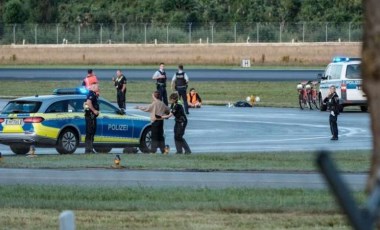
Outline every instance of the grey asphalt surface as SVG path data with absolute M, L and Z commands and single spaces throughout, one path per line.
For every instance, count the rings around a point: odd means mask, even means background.
M 186 130 L 185 138 L 189 144 L 193 154 L 228 152 L 245 152 L 278 151 L 282 152 L 304 150 L 312 152 L 323 149 L 332 151 L 339 150 L 372 149 L 372 135 L 369 127 L 370 123 L 369 114 L 356 111 L 346 112 L 342 113 L 338 119 L 339 133 L 339 141 L 330 141 L 331 135 L 328 121 L 329 113 L 312 110 L 301 110 L 294 108 L 266 108 L 262 107 L 246 108 L 229 108 L 226 106 L 205 106 L 200 109 L 191 109 L 188 117 L 189 121 Z M 166 141 L 171 147 L 172 154 L 175 152 L 174 137 L 173 126 L 174 128 L 174 120 L 170 119 L 165 122 Z M 148 116 L 149 114 L 132 108 L 135 105 L 130 104 L 126 107 L 128 113 L 143 115 Z M 43 149 L 38 147 L 37 153 L 44 154 L 58 154 L 54 148 Z M 12 154 L 8 146 L 0 145 L 0 150 L 4 155 Z M 78 148 L 75 154 L 80 154 L 84 152 L 84 148 Z M 111 153 L 121 153 L 123 149 L 114 149 Z M 6 100 L 0 100 L 0 109 L 4 106 Z
M 369 114 L 355 111 L 342 113 L 338 119 L 340 135 L 339 141 L 330 141 L 330 135 L 327 112 L 294 109 L 268 108 L 231 108 L 220 106 L 205 106 L 200 109 L 190 110 L 189 121 L 185 136 L 194 154 L 229 152 L 253 152 L 274 151 L 285 152 L 290 151 L 305 150 L 312 154 L 321 149 L 333 151 L 338 150 L 370 149 L 372 144 L 372 138 L 369 128 Z M 318 173 L 300 172 L 180 172 L 160 171 L 142 171 L 110 169 L 58 170 L 36 169 L 0 169 L 0 184 L 33 184 L 78 185 L 109 186 L 136 186 L 159 187 L 175 186 L 180 187 L 198 187 L 221 188 L 233 187 L 322 189 L 326 188 L 325 182 Z M 351 189 L 363 191 L 367 175 L 359 173 L 343 175 Z M 173 137 L 173 119 L 165 122 L 166 141 L 171 147 L 171 154 L 175 153 Z M 56 154 L 55 149 L 43 149 L 37 148 L 37 154 Z M 0 145 L 0 150 L 5 155 L 12 154 L 7 146 Z M 127 111 L 131 113 L 143 114 L 145 113 L 132 109 L 133 105 L 129 105 Z M 79 148 L 75 153 L 80 155 L 84 152 L 83 148 Z M 111 153 L 121 153 L 121 149 L 114 149 Z
M 191 69 L 185 70 L 188 74 L 191 81 L 211 81 L 215 80 L 232 81 L 287 81 L 294 80 L 292 81 L 314 80 L 317 78 L 317 74 L 323 72 L 323 69 L 309 70 L 257 70 L 237 68 L 235 69 Z M 88 69 L 26 69 L 0 68 L 0 79 L 35 80 L 42 80 L 46 79 L 53 80 L 76 80 L 81 81 L 86 75 Z M 154 69 L 127 69 L 123 71 L 128 80 L 151 80 L 152 76 L 156 70 Z M 100 80 L 110 80 L 115 74 L 115 69 L 94 69 L 94 72 Z M 175 69 L 166 69 L 167 75 L 171 80 L 176 70 Z
M 32 184 L 55 185 L 105 186 L 132 187 L 181 187 L 204 188 L 229 188 L 233 187 L 248 188 L 289 188 L 312 189 L 323 189 L 327 188 L 323 179 L 318 173 L 304 173 L 274 172 L 270 173 L 266 172 L 181 172 L 159 171 L 140 171 L 120 169 L 105 169 L 65 170 L 31 169 L 0 169 L 0 184 Z M 363 174 L 344 174 L 343 179 L 347 182 L 351 190 L 362 191 L 368 175 Z

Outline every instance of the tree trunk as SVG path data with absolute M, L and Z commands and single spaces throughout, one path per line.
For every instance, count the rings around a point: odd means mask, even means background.
M 371 126 L 373 137 L 373 150 L 369 178 L 367 184 L 367 192 L 372 192 L 379 175 L 380 163 L 380 85 L 380 9 L 380 0 L 363 0 L 364 12 L 364 31 L 362 57 L 363 61 L 362 63 L 363 89 L 367 96 L 371 120 Z

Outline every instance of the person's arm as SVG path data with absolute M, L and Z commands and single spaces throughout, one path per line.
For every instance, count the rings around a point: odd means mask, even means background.
M 89 99 L 87 99 L 86 103 L 89 109 L 96 115 L 100 114 L 99 113 L 99 111 L 94 108 L 91 100 Z
M 188 84 L 189 80 L 188 76 L 185 72 L 184 77 L 187 84 Z
M 152 78 L 154 80 L 165 78 L 164 75 L 163 77 L 159 71 L 156 71 Z
M 173 113 L 172 114 L 171 112 L 167 115 L 160 116 L 162 117 L 160 118 L 167 119 L 173 116 Z
M 127 78 L 123 77 L 122 87 L 121 91 L 124 92 L 126 92 L 126 79 Z
M 176 74 L 174 74 L 174 75 L 171 82 L 171 88 L 174 92 L 175 90 L 175 84 L 176 78 Z
M 201 104 L 202 100 L 198 93 L 196 93 L 196 97 L 199 102 L 200 102 Z

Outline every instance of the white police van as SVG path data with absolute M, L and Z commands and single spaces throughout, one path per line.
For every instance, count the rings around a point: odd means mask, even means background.
M 326 111 L 327 107 L 323 102 L 323 100 L 328 94 L 330 85 L 336 85 L 336 91 L 340 98 L 340 111 L 343 111 L 344 107 L 349 106 L 359 106 L 363 112 L 367 111 L 368 109 L 367 99 L 365 94 L 362 90 L 361 67 L 361 59 L 359 58 L 335 57 L 331 63 L 327 67 L 323 75 L 319 75 L 320 79 L 319 99 L 321 111 Z

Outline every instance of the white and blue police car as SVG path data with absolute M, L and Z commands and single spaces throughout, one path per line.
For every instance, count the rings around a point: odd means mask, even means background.
M 86 131 L 83 105 L 86 99 L 87 90 L 83 88 L 68 88 L 64 89 L 56 89 L 52 95 L 47 95 L 24 97 L 9 101 L 0 114 L 0 144 L 9 145 L 11 150 L 16 154 L 27 154 L 31 145 L 38 147 L 54 147 L 61 154 L 70 154 L 75 152 L 77 147 L 84 146 Z M 97 119 L 97 129 L 94 140 L 94 148 L 96 152 L 108 153 L 114 148 L 138 147 L 142 153 L 150 152 L 151 142 L 151 129 L 150 120 L 146 117 L 126 113 L 122 113 L 118 108 L 100 96 L 99 101 L 100 113 Z
M 324 74 L 319 76 L 321 80 L 320 83 L 319 95 L 320 107 L 321 111 L 326 111 L 327 107 L 323 102 L 323 100 L 328 94 L 329 88 L 331 85 L 335 85 L 336 91 L 340 98 L 340 110 L 343 111 L 344 107 L 349 106 L 360 106 L 362 111 L 367 111 L 368 109 L 367 99 L 365 94 L 362 90 L 361 67 L 361 58 L 334 57 L 332 61 L 325 70 Z

